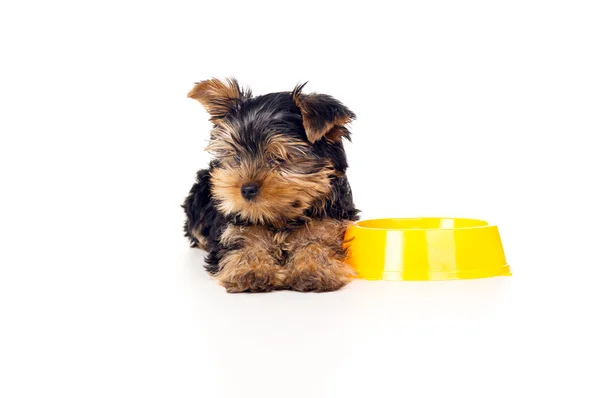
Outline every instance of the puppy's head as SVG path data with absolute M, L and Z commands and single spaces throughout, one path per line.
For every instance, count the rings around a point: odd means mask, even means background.
M 323 209 L 330 198 L 332 180 L 345 172 L 347 165 L 342 139 L 350 137 L 346 126 L 355 116 L 349 109 L 331 96 L 319 94 L 305 94 L 301 91 L 304 85 L 297 86 L 292 92 L 282 92 L 253 97 L 249 90 L 243 90 L 234 79 L 223 81 L 214 79 L 197 83 L 187 96 L 199 101 L 210 115 L 214 125 L 207 150 L 216 157 L 215 166 L 211 173 L 212 193 L 219 209 L 223 214 L 240 219 L 247 223 L 280 226 L 300 217 L 309 209 Z

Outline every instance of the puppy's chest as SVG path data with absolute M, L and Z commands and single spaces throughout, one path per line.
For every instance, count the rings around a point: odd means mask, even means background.
M 285 251 L 289 250 L 298 237 L 298 231 L 275 231 L 269 228 L 262 226 L 242 226 L 230 225 L 225 230 L 221 238 L 221 243 L 227 246 L 253 245 L 258 248 L 262 247 L 266 249 L 270 249 L 277 248 Z
M 341 244 L 342 238 L 348 222 L 343 220 L 324 219 L 326 220 L 313 221 L 293 230 L 274 230 L 264 226 L 247 226 L 229 225 L 224 232 L 221 238 L 221 243 L 227 246 L 245 246 L 252 245 L 258 248 L 263 248 L 269 251 L 279 251 L 286 252 L 297 248 L 309 242 L 319 242 L 331 244 Z
M 287 231 L 278 231 L 276 232 L 272 232 L 271 236 L 271 240 L 272 244 L 279 247 L 283 250 L 288 250 L 288 249 L 292 242 L 291 241 L 291 237 L 293 234 L 293 232 Z

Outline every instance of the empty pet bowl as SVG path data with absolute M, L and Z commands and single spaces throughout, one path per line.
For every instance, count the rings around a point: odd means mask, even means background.
M 349 255 L 347 262 L 354 267 L 360 278 L 372 280 L 446 280 L 479 278 L 511 275 L 510 269 L 506 261 L 501 241 L 497 227 L 480 220 L 459 218 L 387 218 L 361 221 L 351 224 L 346 233 L 347 246 Z

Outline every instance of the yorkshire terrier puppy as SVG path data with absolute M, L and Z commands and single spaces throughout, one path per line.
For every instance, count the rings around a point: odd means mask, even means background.
M 292 92 L 279 92 L 254 97 L 249 89 L 242 89 L 235 79 L 221 80 L 213 79 L 197 83 L 187 96 L 201 103 L 209 114 L 213 127 L 207 149 L 214 157 L 209 168 L 197 172 L 197 179 L 183 205 L 187 218 L 183 228 L 192 245 L 208 251 L 205 268 L 230 292 L 262 292 L 280 289 L 323 292 L 339 289 L 350 281 L 354 273 L 351 267 L 345 263 L 344 235 L 349 222 L 358 219 L 358 210 L 354 207 L 351 189 L 346 176 L 347 162 L 342 140 L 351 137 L 346 125 L 355 117 L 354 113 L 333 97 L 321 94 L 306 94 L 302 92 L 304 85 L 296 86 Z

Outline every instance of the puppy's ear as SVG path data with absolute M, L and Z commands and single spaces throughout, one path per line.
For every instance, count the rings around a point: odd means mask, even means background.
M 303 94 L 302 90 L 306 83 L 296 86 L 292 93 L 293 99 L 300 110 L 302 115 L 304 127 L 309 141 L 314 143 L 324 137 L 328 141 L 339 141 L 343 138 L 350 139 L 350 131 L 344 126 L 355 118 L 355 114 L 340 102 L 331 96 L 323 94 Z
M 250 89 L 242 90 L 237 82 L 234 78 L 229 78 L 224 81 L 213 79 L 203 81 L 196 83 L 193 89 L 188 93 L 188 97 L 195 99 L 202 104 L 211 117 L 211 121 L 215 122 L 224 117 L 241 101 L 252 96 Z

